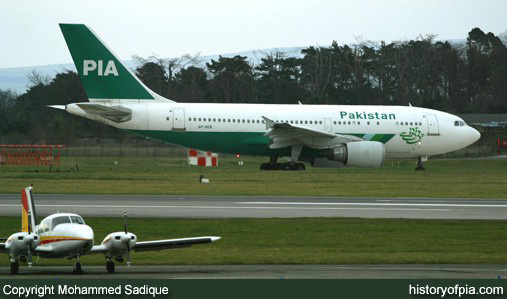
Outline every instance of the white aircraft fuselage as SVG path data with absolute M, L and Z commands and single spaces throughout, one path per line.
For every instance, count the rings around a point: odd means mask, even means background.
M 40 257 L 51 258 L 75 257 L 77 255 L 84 255 L 94 246 L 94 233 L 91 227 L 86 225 L 82 217 L 76 214 L 68 213 L 59 213 L 50 215 L 42 220 L 40 224 L 36 226 L 34 233 L 38 235 L 40 239 L 38 248 Z
M 112 121 L 97 114 L 87 113 L 75 104 L 66 105 L 66 112 L 98 121 L 129 132 L 166 142 L 192 148 L 222 153 L 269 156 L 275 154 L 279 156 L 290 156 L 290 148 L 274 149 L 269 148 L 270 138 L 264 135 L 269 130 L 263 120 L 263 116 L 278 122 L 288 123 L 319 131 L 359 137 L 364 140 L 378 141 L 385 144 L 386 158 L 412 158 L 442 154 L 468 146 L 478 140 L 480 135 L 476 130 L 465 124 L 461 118 L 448 113 L 430 109 L 404 106 L 288 105 L 253 104 L 213 104 L 191 103 L 171 103 L 144 101 L 128 101 L 122 100 L 120 105 L 133 111 L 131 119 L 120 123 Z M 310 148 L 304 148 L 301 156 L 319 156 L 319 150 L 333 147 L 332 140 L 315 141 Z M 99 103 L 104 106 L 117 106 L 119 102 L 106 101 Z

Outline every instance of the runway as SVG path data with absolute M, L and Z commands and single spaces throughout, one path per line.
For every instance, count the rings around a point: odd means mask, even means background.
M 104 266 L 89 266 L 83 265 L 84 275 L 75 276 L 72 272 L 73 265 L 70 261 L 68 266 L 35 266 L 31 268 L 20 267 L 18 275 L 9 275 L 9 267 L 0 267 L 0 279 L 14 278 L 19 279 L 32 279 L 39 278 L 50 279 L 81 278 L 108 279 L 112 278 L 145 279 L 300 279 L 304 278 L 327 279 L 339 278 L 380 279 L 392 278 L 397 279 L 444 279 L 448 278 L 461 279 L 469 278 L 494 279 L 507 277 L 507 266 L 495 265 L 356 265 L 226 265 L 182 266 L 178 265 L 168 266 L 116 266 L 116 273 L 108 274 Z
M 507 200 L 502 198 L 498 199 L 466 198 L 386 198 L 378 197 L 374 198 L 362 197 L 273 197 L 229 196 L 160 196 L 138 195 L 69 195 L 35 194 L 34 199 L 38 215 L 43 216 L 57 212 L 72 212 L 87 217 L 93 216 L 100 217 L 121 217 L 125 209 L 131 217 L 209 218 L 260 218 L 327 217 L 397 218 L 426 219 L 468 219 L 507 220 Z M 20 195 L 15 194 L 0 194 L 0 216 L 20 216 Z

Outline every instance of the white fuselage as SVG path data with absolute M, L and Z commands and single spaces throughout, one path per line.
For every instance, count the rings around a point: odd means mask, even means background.
M 255 155 L 270 155 L 275 152 L 269 148 L 269 138 L 263 135 L 268 131 L 262 117 L 266 117 L 275 121 L 287 123 L 320 131 L 344 135 L 354 135 L 366 140 L 380 141 L 386 145 L 386 158 L 407 158 L 436 155 L 460 149 L 473 143 L 481 136 L 478 132 L 464 123 L 458 116 L 431 109 L 403 106 L 360 106 L 332 105 L 293 105 L 170 103 L 154 101 L 123 101 L 101 101 L 100 105 L 126 107 L 133 112 L 130 120 L 118 123 L 107 119 L 97 114 L 89 114 L 74 104 L 67 105 L 66 110 L 70 113 L 98 121 L 137 134 L 166 142 L 208 151 L 223 153 Z M 307 156 L 318 155 L 318 150 L 326 147 L 324 143 L 302 154 Z M 289 155 L 290 149 L 276 151 L 277 156 Z
M 43 219 L 34 231 L 40 238 L 38 249 L 40 248 L 39 255 L 43 257 L 53 258 L 70 257 L 74 257 L 77 255 L 82 255 L 92 248 L 94 241 L 94 234 L 92 229 L 88 225 L 87 226 L 79 215 L 67 213 L 60 213 L 56 214 L 53 214 Z M 68 217 L 69 221 L 60 223 L 60 221 L 54 219 Z M 45 248 L 47 248 L 47 254 L 46 252 Z

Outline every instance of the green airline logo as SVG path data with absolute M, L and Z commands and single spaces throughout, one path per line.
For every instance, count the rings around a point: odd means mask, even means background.
M 400 135 L 403 140 L 408 144 L 414 144 L 420 142 L 424 136 L 418 127 L 413 127 L 415 128 L 409 128 L 409 132 L 402 132 Z

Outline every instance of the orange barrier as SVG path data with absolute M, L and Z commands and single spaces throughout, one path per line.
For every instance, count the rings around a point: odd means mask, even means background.
M 17 165 L 41 166 L 50 165 L 60 165 L 61 161 L 61 149 L 65 148 L 65 145 L 7 145 L 0 145 L 0 164 Z

